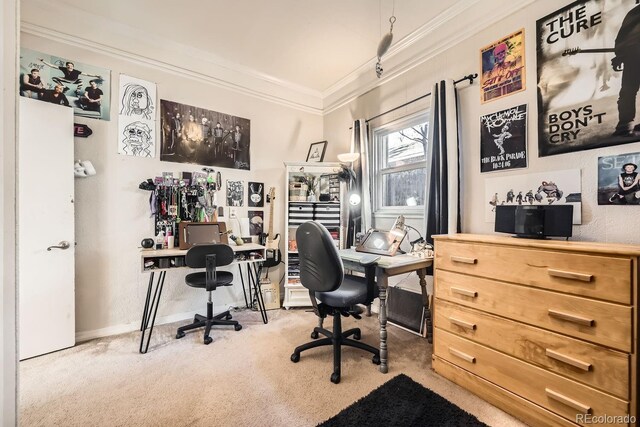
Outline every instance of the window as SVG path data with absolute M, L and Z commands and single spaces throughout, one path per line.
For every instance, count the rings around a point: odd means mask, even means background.
M 426 176 L 426 153 L 429 125 L 427 112 L 420 113 L 373 129 L 373 148 L 371 152 L 374 158 L 372 163 L 374 180 L 373 184 L 374 204 L 374 215 L 379 216 L 392 216 L 400 214 L 422 216 L 424 211 Z

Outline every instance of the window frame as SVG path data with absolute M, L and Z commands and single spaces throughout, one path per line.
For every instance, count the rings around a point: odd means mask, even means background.
M 383 168 L 386 144 L 382 143 L 382 138 L 393 133 L 422 123 L 429 122 L 430 116 L 430 110 L 427 108 L 377 127 L 371 127 L 371 142 L 370 151 L 372 158 L 371 164 L 373 167 L 372 174 L 373 178 L 372 187 L 372 194 L 373 198 L 372 203 L 374 218 L 387 218 L 396 217 L 401 214 L 408 218 L 424 218 L 424 205 L 412 207 L 408 206 L 382 206 L 383 194 L 383 176 L 393 173 L 424 168 L 427 173 L 426 148 L 425 146 L 425 160 L 420 162 L 411 163 L 399 166 Z

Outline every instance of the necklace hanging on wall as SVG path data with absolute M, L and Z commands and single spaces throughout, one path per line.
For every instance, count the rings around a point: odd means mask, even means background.
M 263 183 L 249 182 L 248 186 L 249 194 L 248 205 L 252 207 L 260 207 L 264 206 L 263 187 Z

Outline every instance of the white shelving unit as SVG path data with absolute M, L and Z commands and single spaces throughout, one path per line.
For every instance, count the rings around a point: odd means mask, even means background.
M 337 179 L 342 166 L 338 163 L 285 163 L 286 168 L 285 183 L 286 202 L 285 207 L 285 222 L 286 226 L 284 235 L 285 247 L 284 257 L 286 277 L 285 286 L 285 296 L 283 306 L 287 309 L 294 307 L 306 307 L 311 306 L 308 290 L 300 284 L 299 275 L 299 262 L 296 242 L 295 238 L 297 227 L 307 221 L 315 220 L 320 222 L 327 227 L 334 239 L 337 248 L 342 249 L 345 243 L 346 229 L 346 212 L 343 206 L 345 185 Z M 316 183 L 315 188 L 311 189 L 302 181 L 306 177 L 316 177 Z M 314 190 L 315 200 L 309 198 L 309 190 Z

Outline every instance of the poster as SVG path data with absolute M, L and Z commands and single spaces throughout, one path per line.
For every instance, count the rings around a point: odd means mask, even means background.
M 227 196 L 227 206 L 232 207 L 240 207 L 244 206 L 243 199 L 244 201 L 244 186 L 243 181 L 236 181 L 226 180 Z
M 538 150 L 540 157 L 627 143 L 640 140 L 640 126 L 635 115 L 640 65 L 637 54 L 639 47 L 640 6 L 633 0 L 581 0 L 573 3 L 537 21 L 537 67 L 539 130 Z
M 264 207 L 264 187 L 263 183 L 253 182 L 248 182 L 248 201 L 247 205 L 250 207 Z
M 640 152 L 603 157 L 598 158 L 598 205 L 640 205 L 640 169 Z
M 501 98 L 508 95 L 525 90 L 525 83 L 524 29 L 522 29 L 501 39 L 481 49 L 481 68 L 482 72 L 480 80 L 481 92 L 481 102 L 484 103 Z
M 110 86 L 110 70 L 78 62 L 71 58 L 65 58 L 33 51 L 25 48 L 20 48 L 20 75 L 19 87 L 20 95 L 73 108 L 75 116 L 106 120 L 110 120 L 111 91 Z
M 525 205 L 573 204 L 573 224 L 581 224 L 581 175 L 579 169 L 570 170 L 552 171 L 528 174 L 503 176 L 485 179 L 485 222 L 495 222 L 495 209 L 497 205 Z
M 141 157 L 155 157 L 156 148 L 156 119 L 155 108 L 157 104 L 156 99 L 156 84 L 121 74 L 119 82 L 119 94 L 118 103 L 119 113 L 118 154 Z
M 481 130 L 480 134 L 481 146 L 480 150 L 481 156 L 481 172 L 487 172 L 527 167 L 527 104 L 517 106 L 481 116 Z
M 165 100 L 161 100 L 161 124 L 162 134 L 161 151 L 161 160 L 165 161 L 250 170 L 250 120 L 180 103 Z
M 248 210 L 249 224 L 250 236 L 260 236 L 263 232 L 264 212 L 260 211 Z

